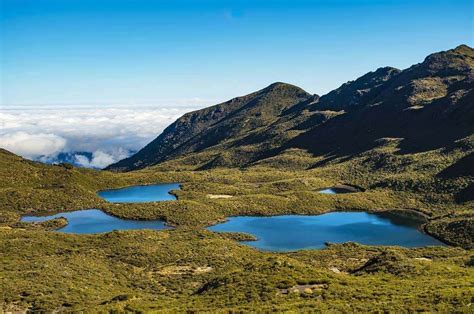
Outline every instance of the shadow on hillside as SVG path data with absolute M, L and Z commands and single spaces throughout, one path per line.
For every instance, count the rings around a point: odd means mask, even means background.
M 467 101 L 453 109 L 445 110 L 445 104 L 433 102 L 425 107 L 417 109 L 391 105 L 382 105 L 373 107 L 359 108 L 342 115 L 337 116 L 299 135 L 286 143 L 280 149 L 276 149 L 267 153 L 267 158 L 290 148 L 299 148 L 304 149 L 316 156 L 331 156 L 326 161 L 346 156 L 353 156 L 372 149 L 380 145 L 378 140 L 384 138 L 401 138 L 402 140 L 398 145 L 398 154 L 413 154 L 437 149 L 452 146 L 455 141 L 470 135 L 474 133 L 474 106 Z M 320 165 L 324 164 L 323 160 Z
M 455 201 L 458 203 L 462 203 L 470 201 L 474 201 L 474 183 L 470 183 L 467 187 L 458 192 L 455 196 Z
M 444 169 L 436 175 L 437 177 L 444 178 L 453 178 L 461 176 L 474 176 L 474 152 L 473 152 L 460 159 L 456 162 L 450 166 Z

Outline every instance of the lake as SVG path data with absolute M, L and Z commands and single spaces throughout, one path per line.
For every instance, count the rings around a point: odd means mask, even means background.
M 109 202 L 116 203 L 135 203 L 152 202 L 161 201 L 176 200 L 176 196 L 169 193 L 171 191 L 180 189 L 180 183 L 167 183 L 165 184 L 146 185 L 136 186 L 132 186 L 118 189 L 114 189 L 99 191 L 98 195 L 103 198 Z
M 326 242 L 341 243 L 350 241 L 368 245 L 382 245 L 386 246 L 393 245 L 407 247 L 419 247 L 445 244 L 417 229 L 423 222 L 410 218 L 389 213 L 341 212 L 334 212 L 315 216 L 289 215 L 265 217 L 244 216 L 232 217 L 226 222 L 209 227 L 209 230 L 221 232 L 242 232 L 251 234 L 257 237 L 257 241 L 244 241 L 245 244 L 267 251 L 290 251 L 302 249 L 319 249 L 324 248 Z
M 162 220 L 154 220 L 150 221 L 140 220 L 132 220 L 122 219 L 109 215 L 98 209 L 81 210 L 68 212 L 64 212 L 48 216 L 23 216 L 21 221 L 28 222 L 40 222 L 56 218 L 63 217 L 68 220 L 68 225 L 58 230 L 59 232 L 85 234 L 108 232 L 115 230 L 148 229 L 160 230 L 168 228 Z M 176 200 L 175 196 L 168 192 L 180 189 L 180 183 L 168 183 L 166 184 L 145 185 L 139 186 L 133 186 L 117 189 L 104 190 L 97 192 L 99 196 L 110 202 L 117 203 L 137 203 Z
M 61 217 L 67 218 L 69 224 L 62 228 L 57 230 L 58 232 L 84 234 L 90 234 L 106 232 L 117 230 L 146 229 L 160 230 L 163 229 L 169 229 L 162 220 L 155 220 L 145 221 L 121 219 L 107 214 L 100 210 L 96 209 L 90 209 L 86 210 L 82 210 L 60 213 L 48 216 L 23 216 L 21 221 L 26 222 L 40 222 Z

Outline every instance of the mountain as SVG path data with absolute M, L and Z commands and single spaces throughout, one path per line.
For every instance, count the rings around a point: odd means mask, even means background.
M 345 114 L 339 116 L 322 125 L 315 126 L 286 144 L 280 150 L 290 147 L 306 149 L 317 156 L 329 154 L 339 156 L 353 155 L 373 148 L 379 144 L 378 140 L 386 138 L 399 139 L 400 153 L 414 153 L 447 147 L 456 141 L 474 133 L 474 50 L 464 45 L 451 50 L 430 55 L 421 63 L 399 72 L 393 71 L 391 76 L 381 84 L 371 84 L 360 89 L 360 79 L 344 85 L 335 91 L 323 96 L 315 107 L 319 110 L 344 110 Z M 383 75 L 388 71 L 382 71 Z
M 323 157 L 329 160 L 340 157 L 349 157 L 371 150 L 385 141 L 397 141 L 399 153 L 414 153 L 443 148 L 448 149 L 460 140 L 474 134 L 474 49 L 462 44 L 457 48 L 429 55 L 423 62 L 404 70 L 387 67 L 382 68 L 349 82 L 321 97 L 309 94 L 296 86 L 283 83 L 275 83 L 257 92 L 230 100 L 224 103 L 186 114 L 171 125 L 157 138 L 136 154 L 108 167 L 107 170 L 126 171 L 140 169 L 171 160 L 178 160 L 181 164 L 200 169 L 219 167 L 240 167 L 273 160 L 286 152 L 293 150 L 308 152 L 314 157 Z
M 240 97 L 235 98 L 220 104 L 200 110 L 188 113 L 184 115 L 164 130 L 162 134 L 133 156 L 110 166 L 106 169 L 119 170 L 133 170 L 143 168 L 191 152 L 198 152 L 221 143 L 240 137 L 254 130 L 270 125 L 276 121 L 282 112 L 291 108 L 312 98 L 312 96 L 300 88 L 289 84 L 281 83 L 275 83 L 259 91 Z

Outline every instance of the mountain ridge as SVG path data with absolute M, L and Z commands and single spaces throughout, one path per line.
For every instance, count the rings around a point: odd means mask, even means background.
M 350 156 L 376 147 L 377 141 L 382 138 L 401 138 L 400 147 L 403 152 L 422 151 L 444 147 L 474 132 L 474 50 L 465 44 L 456 48 L 431 54 L 421 62 L 403 70 L 390 67 L 383 67 L 343 84 L 338 88 L 320 97 L 308 93 L 296 86 L 279 82 L 274 83 L 259 91 L 183 115 L 152 142 L 133 156 L 110 166 L 106 170 L 125 171 L 141 169 L 174 159 L 180 159 L 186 164 L 194 164 L 196 169 L 206 169 L 216 167 L 245 167 L 293 148 L 306 150 L 314 156 Z

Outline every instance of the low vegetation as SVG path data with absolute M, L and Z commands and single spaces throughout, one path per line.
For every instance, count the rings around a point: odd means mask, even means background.
M 379 311 L 458 311 L 470 312 L 473 293 L 474 272 L 469 264 L 470 252 L 461 249 L 445 247 L 414 249 L 367 247 L 354 244 L 332 245 L 326 249 L 280 254 L 262 252 L 240 244 L 224 236 L 203 230 L 141 231 L 114 232 L 97 235 L 76 235 L 14 229 L 0 231 L 0 247 L 2 262 L 0 266 L 3 307 L 4 311 L 54 311 L 126 311 L 191 310 L 214 311 L 286 310 Z M 289 293 L 281 292 L 290 289 Z
M 399 173 L 373 165 L 393 150 L 392 146 L 387 145 L 346 161 L 336 160 L 311 170 L 283 168 L 273 162 L 244 169 L 217 169 L 197 171 L 176 167 L 171 171 L 164 165 L 135 172 L 123 173 L 101 172 L 62 166 L 49 166 L 24 160 L 5 151 L 1 153 L 0 162 L 10 166 L 1 168 L 0 250 L 2 254 L 1 275 L 3 310 L 72 310 L 117 311 L 184 310 L 249 310 L 257 308 L 271 310 L 303 310 L 307 309 L 351 311 L 384 310 L 469 311 L 474 295 L 474 272 L 472 268 L 472 230 L 473 212 L 472 201 L 458 203 L 453 195 L 473 182 L 469 177 L 436 180 L 433 175 L 463 159 L 464 153 L 460 151 L 445 157 L 438 152 L 426 153 L 421 156 L 409 156 L 410 162 L 403 161 L 405 171 Z M 331 245 L 327 249 L 282 253 L 262 252 L 236 242 L 253 240 L 253 236 L 239 233 L 221 234 L 206 231 L 204 227 L 235 215 L 315 214 L 337 210 L 362 210 L 375 211 L 398 209 L 407 214 L 415 214 L 427 219 L 426 230 L 444 241 L 464 248 L 443 247 L 412 249 L 393 247 L 368 247 L 355 244 Z M 66 223 L 63 219 L 37 224 L 19 223 L 20 215 L 50 213 L 85 208 L 100 208 L 116 216 L 134 219 L 164 219 L 177 229 L 165 231 L 125 231 L 94 235 L 70 235 L 48 231 Z M 105 202 L 95 194 L 100 189 L 159 182 L 182 182 L 182 189 L 172 192 L 178 196 L 178 201 L 133 204 L 113 204 Z M 348 183 L 362 188 L 364 192 L 330 195 L 318 193 L 320 189 Z M 208 194 L 233 196 L 229 198 L 209 198 Z M 401 158 L 393 154 L 392 163 L 398 163 Z M 425 167 L 436 162 L 444 167 Z M 12 183 L 9 179 L 11 172 L 17 174 Z

